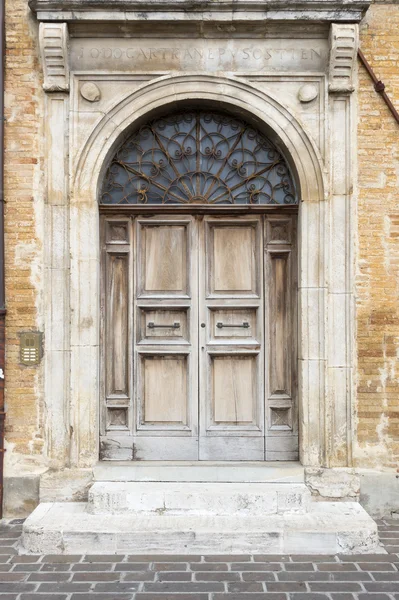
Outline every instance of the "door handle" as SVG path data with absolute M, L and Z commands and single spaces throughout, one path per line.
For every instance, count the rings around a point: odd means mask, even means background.
M 153 322 L 149 322 L 147 326 L 147 327 L 151 329 L 158 328 L 167 328 L 178 329 L 180 328 L 180 324 L 179 322 L 175 322 L 172 324 L 156 324 Z
M 250 327 L 249 322 L 244 322 L 241 324 L 225 324 L 221 322 L 217 322 L 216 326 L 220 329 L 229 327 L 230 328 L 248 328 Z

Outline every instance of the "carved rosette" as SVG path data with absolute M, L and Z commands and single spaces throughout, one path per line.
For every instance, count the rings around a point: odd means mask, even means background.
M 43 89 L 47 92 L 69 92 L 69 85 L 68 30 L 66 23 L 41 23 L 39 33 L 40 50 L 44 74 L 44 80 Z
M 346 94 L 354 91 L 354 86 L 353 79 L 356 61 L 358 46 L 358 24 L 342 24 L 332 23 L 330 31 L 330 54 L 329 77 L 329 92 L 342 93 Z

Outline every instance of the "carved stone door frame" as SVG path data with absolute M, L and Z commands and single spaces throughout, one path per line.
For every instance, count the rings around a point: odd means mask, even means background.
M 285 150 L 295 174 L 300 196 L 299 221 L 299 401 L 301 440 L 300 457 L 303 464 L 318 466 L 347 466 L 351 464 L 352 411 L 354 354 L 354 306 L 353 277 L 355 216 L 354 165 L 356 119 L 351 99 L 352 81 L 340 78 L 339 61 L 331 58 L 331 88 L 327 116 L 331 132 L 326 163 L 316 146 L 294 114 L 268 92 L 264 91 L 242 78 L 215 76 L 197 73 L 165 76 L 149 80 L 110 109 L 98 122 L 72 163 L 69 194 L 65 182 L 68 178 L 67 162 L 59 159 L 68 155 L 68 146 L 61 147 L 58 140 L 65 132 L 59 131 L 60 122 L 67 128 L 65 95 L 56 93 L 49 97 L 47 111 L 49 127 L 55 134 L 49 137 L 47 151 L 50 173 L 57 172 L 57 178 L 50 177 L 52 198 L 62 198 L 49 214 L 55 233 L 60 230 L 60 223 L 66 223 L 64 238 L 49 237 L 50 243 L 64 244 L 68 261 L 59 268 L 69 276 L 70 295 L 59 289 L 68 315 L 71 308 L 71 325 L 64 325 L 59 352 L 55 324 L 53 328 L 55 346 L 48 354 L 47 373 L 52 373 L 52 366 L 57 359 L 61 375 L 70 381 L 69 400 L 50 392 L 53 386 L 51 379 L 46 382 L 49 407 L 49 454 L 56 462 L 78 468 L 91 468 L 98 458 L 98 443 L 99 353 L 99 241 L 95 237 L 99 229 L 98 193 L 105 167 L 115 147 L 136 121 L 160 109 L 167 111 L 186 101 L 214 103 L 228 111 L 230 107 L 251 115 L 266 128 Z M 357 25 L 332 25 L 332 36 L 343 30 L 344 37 L 352 39 L 351 57 L 355 53 L 357 42 Z M 71 111 L 71 139 L 74 149 L 78 125 Z M 59 448 L 64 442 L 69 449 L 67 463 Z M 72 90 L 79 83 L 72 78 Z M 338 34 L 332 47 L 340 43 Z M 55 279 L 51 294 L 56 295 Z

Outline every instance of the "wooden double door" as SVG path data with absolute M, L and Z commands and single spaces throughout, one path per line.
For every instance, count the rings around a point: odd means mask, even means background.
M 231 460 L 235 461 L 294 460 L 298 458 L 298 435 L 296 385 L 296 214 L 271 214 L 243 216 L 164 215 L 124 217 L 103 215 L 101 219 L 102 262 L 101 311 L 102 317 L 101 458 L 112 460 Z

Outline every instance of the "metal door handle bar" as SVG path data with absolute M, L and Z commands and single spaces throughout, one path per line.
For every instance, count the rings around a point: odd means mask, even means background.
M 218 328 L 227 328 L 225 327 L 234 328 L 239 328 L 237 327 L 244 328 L 248 328 L 250 327 L 249 322 L 244 322 L 241 324 L 225 324 L 221 322 L 218 322 L 217 325 Z
M 180 328 L 180 324 L 179 322 L 175 322 L 172 324 L 156 324 L 153 322 L 149 322 L 147 326 L 147 327 L 151 329 L 158 328 L 167 328 L 178 329 Z

